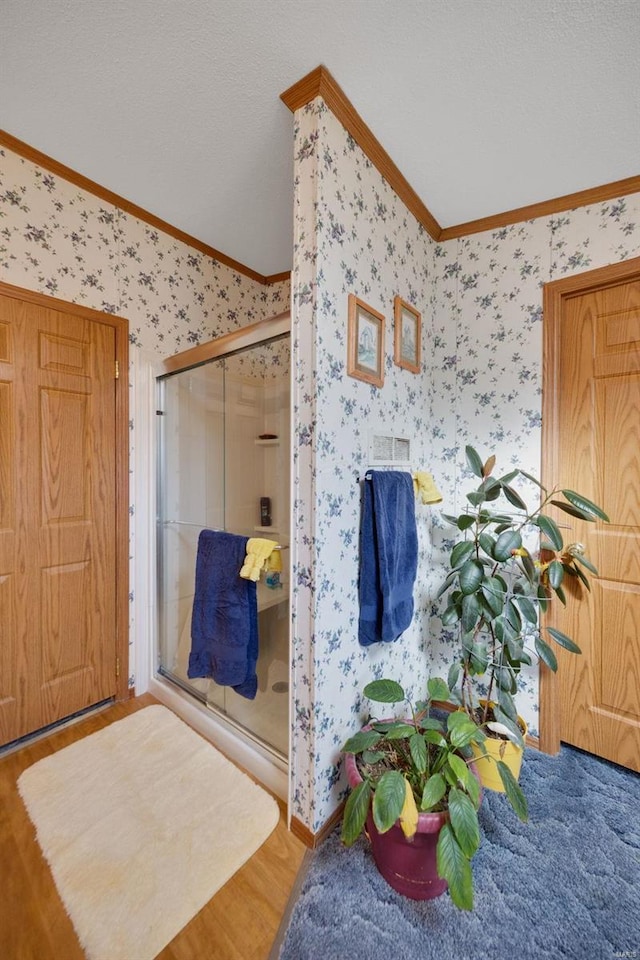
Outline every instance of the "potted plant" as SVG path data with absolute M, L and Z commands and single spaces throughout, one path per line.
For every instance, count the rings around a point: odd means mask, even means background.
M 480 840 L 477 812 L 482 795 L 470 750 L 471 743 L 483 743 L 486 734 L 462 711 L 454 711 L 440 717 L 432 716 L 432 701 L 448 698 L 449 690 L 445 680 L 433 678 L 428 681 L 428 699 L 412 705 L 399 683 L 388 679 L 375 680 L 365 687 L 363 694 L 371 700 L 385 704 L 405 703 L 409 717 L 374 719 L 345 743 L 346 769 L 351 791 L 346 803 L 342 827 L 342 841 L 350 847 L 364 830 L 371 842 L 373 857 L 380 872 L 388 883 L 399 892 L 414 899 L 432 899 L 449 889 L 452 900 L 459 908 L 472 909 L 473 891 L 470 861 L 478 848 Z M 507 773 L 508 795 L 520 819 L 527 819 L 526 802 L 517 784 Z
M 552 505 L 570 516 L 586 521 L 609 520 L 603 510 L 585 497 L 569 489 L 547 489 L 534 477 L 518 468 L 500 477 L 494 477 L 495 456 L 483 461 L 472 446 L 465 447 L 468 467 L 481 482 L 467 497 L 470 507 L 458 516 L 444 516 L 461 534 L 450 551 L 450 570 L 438 596 L 447 595 L 447 605 L 440 619 L 445 627 L 458 626 L 461 652 L 448 673 L 449 694 L 488 736 L 482 747 L 476 746 L 479 770 L 483 784 L 493 789 L 508 789 L 504 773 L 513 753 L 512 775 L 518 777 L 526 730 L 524 721 L 518 716 L 514 699 L 522 666 L 537 657 L 553 671 L 557 670 L 557 659 L 540 626 L 539 613 L 545 612 L 552 597 L 566 604 L 565 585 L 571 583 L 577 596 L 590 589 L 588 573 L 598 575 L 580 543 L 566 544 L 557 522 L 545 512 Z M 519 475 L 540 488 L 540 504 L 530 509 L 512 483 Z M 561 631 L 545 625 L 544 631 L 555 643 L 576 654 L 580 654 L 578 643 Z M 535 541 L 533 553 L 526 544 L 527 535 Z

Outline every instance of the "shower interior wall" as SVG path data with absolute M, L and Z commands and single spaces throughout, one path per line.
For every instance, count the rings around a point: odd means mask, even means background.
M 160 514 L 163 520 L 159 543 L 162 556 L 160 603 L 160 667 L 205 696 L 207 700 L 281 754 L 288 754 L 289 609 L 288 604 L 289 486 L 290 431 L 289 337 L 275 342 L 258 345 L 233 357 L 212 361 L 163 380 L 162 449 Z M 196 551 L 199 532 L 204 527 L 232 532 L 249 537 L 267 537 L 283 546 L 281 587 L 269 588 L 262 577 L 258 585 L 260 652 L 258 663 L 258 694 L 251 703 L 208 679 L 189 680 L 187 676 Z M 261 526 L 260 497 L 269 496 L 272 506 L 272 523 L 267 529 Z M 274 434 L 276 439 L 260 440 L 264 433 Z

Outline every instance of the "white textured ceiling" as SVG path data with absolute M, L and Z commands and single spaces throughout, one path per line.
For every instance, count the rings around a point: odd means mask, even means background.
M 437 220 L 448 226 L 640 173 L 640 2 L 634 0 L 171 0 L 0 0 L 0 126 L 10 133 L 255 270 L 267 275 L 290 269 L 292 241 L 292 115 L 279 99 L 280 93 L 322 62 Z

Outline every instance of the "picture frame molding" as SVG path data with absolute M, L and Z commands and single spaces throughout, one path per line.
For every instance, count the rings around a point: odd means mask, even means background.
M 348 303 L 347 360 L 347 374 L 378 388 L 382 388 L 384 383 L 385 331 L 385 316 L 352 293 L 348 295 Z M 368 316 L 362 318 L 377 327 L 375 349 L 376 363 L 375 368 L 370 366 L 359 359 L 359 350 L 362 346 L 360 323 L 362 313 Z
M 394 299 L 394 363 L 400 367 L 418 375 L 421 370 L 421 332 L 422 320 L 421 313 L 411 304 L 397 294 Z M 415 323 L 414 336 L 414 342 L 415 350 L 413 358 L 408 358 L 403 348 L 403 321 L 405 312 L 411 314 Z

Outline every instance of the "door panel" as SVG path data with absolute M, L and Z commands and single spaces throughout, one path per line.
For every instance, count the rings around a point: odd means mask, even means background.
M 3 649 L 0 710 L 0 742 L 8 742 L 109 697 L 116 693 L 116 642 L 115 349 L 115 330 L 111 325 L 7 297 L 0 297 L 0 449 L 4 454 L 0 467 L 0 584 L 0 620 Z
M 591 594 L 571 581 L 567 608 L 556 605 L 547 621 L 575 638 L 583 650 L 580 657 L 558 650 L 561 709 L 561 737 L 564 741 L 640 771 L 640 372 L 640 283 L 635 280 L 567 298 L 562 311 L 560 337 L 558 424 L 559 485 L 577 490 L 601 505 L 610 517 L 610 524 L 572 521 L 569 539 L 583 544 L 599 571 L 599 578 L 593 580 Z M 558 512 L 557 521 L 565 524 L 568 517 Z

